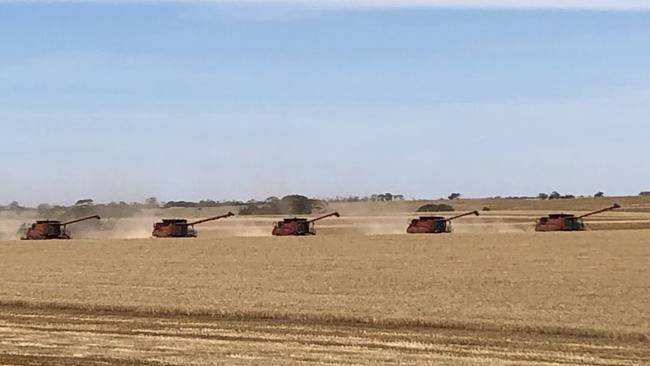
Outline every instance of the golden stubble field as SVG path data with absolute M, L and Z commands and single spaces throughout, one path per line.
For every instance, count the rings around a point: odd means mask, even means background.
M 317 317 L 342 317 L 502 324 L 571 327 L 619 332 L 648 331 L 650 302 L 649 282 L 650 238 L 647 231 L 602 232 L 547 234 L 523 233 L 499 234 L 464 234 L 433 236 L 324 236 L 304 238 L 237 238 L 210 240 L 197 239 L 30 242 L 0 242 L 0 277 L 3 283 L 0 293 L 1 300 L 134 307 L 144 309 L 177 309 L 183 311 L 213 311 L 229 313 L 273 313 L 279 316 L 301 314 Z
M 412 363 L 449 361 L 455 363 L 509 362 L 597 364 L 636 364 L 648 362 L 650 343 L 650 235 L 648 231 L 595 231 L 580 233 L 489 232 L 431 236 L 327 234 L 327 225 L 322 236 L 303 238 L 241 237 L 187 240 L 76 240 L 60 242 L 0 242 L 0 302 L 3 310 L 0 322 L 0 354 L 13 363 L 43 362 L 55 357 L 84 355 L 86 361 L 106 359 L 117 364 L 134 359 L 151 362 L 218 364 L 218 360 L 285 364 L 303 362 L 288 356 L 300 354 L 305 363 L 321 363 L 329 353 L 335 363 L 399 362 L 413 355 Z M 221 324 L 227 334 L 239 334 L 237 328 L 256 327 L 255 335 L 242 340 L 225 338 L 204 350 L 207 359 L 200 360 L 195 347 L 206 347 L 200 335 Z M 168 353 L 148 351 L 146 344 L 161 342 L 172 333 L 189 342 L 172 357 Z M 381 334 L 405 346 L 376 349 L 388 354 L 363 353 L 365 343 L 387 342 Z M 64 353 L 89 342 L 104 345 L 125 338 L 134 338 L 119 347 Z M 468 349 L 463 351 L 432 347 L 451 344 L 440 338 L 446 334 Z M 62 325 L 60 341 L 76 332 L 91 338 L 71 338 L 55 347 L 58 328 L 51 323 Z M 311 348 L 334 333 L 339 341 L 327 340 L 328 351 Z M 147 327 L 166 321 L 165 334 L 158 334 Z M 135 341 L 144 342 L 138 354 L 125 351 Z M 288 354 L 277 348 L 286 343 L 294 345 Z M 141 325 L 122 330 L 125 322 Z M 573 350 L 568 344 L 584 344 Z M 494 341 L 503 349 L 496 353 Z M 547 345 L 545 351 L 532 345 Z M 95 335 L 98 327 L 109 327 Z M 466 336 L 467 345 L 457 340 Z M 191 327 L 191 335 L 181 335 Z

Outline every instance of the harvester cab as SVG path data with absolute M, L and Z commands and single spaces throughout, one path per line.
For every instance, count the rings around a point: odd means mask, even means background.
M 535 230 L 539 232 L 566 231 L 585 231 L 586 227 L 584 223 L 584 218 L 605 212 L 620 208 L 621 206 L 615 203 L 614 205 L 606 208 L 585 214 L 581 216 L 576 216 L 572 214 L 552 214 L 546 217 L 543 217 L 538 220 L 536 224 Z
M 153 229 L 152 236 L 158 238 L 174 238 L 197 237 L 197 232 L 193 226 L 196 225 L 211 221 L 217 220 L 234 216 L 233 212 L 229 212 L 226 214 L 192 222 L 189 222 L 185 219 L 164 219 L 160 222 L 154 224 Z
M 20 240 L 40 240 L 63 239 L 71 239 L 70 233 L 67 230 L 67 226 L 76 223 L 93 219 L 99 220 L 101 216 L 95 215 L 66 222 L 47 220 L 40 220 L 28 227 Z
M 452 225 L 452 221 L 471 215 L 479 216 L 480 215 L 478 211 L 469 212 L 449 218 L 438 216 L 423 216 L 412 220 L 407 229 L 407 233 L 412 234 L 427 234 L 450 233 L 453 231 Z
M 275 236 L 297 236 L 316 235 L 315 226 L 315 222 L 334 216 L 336 217 L 340 217 L 339 212 L 336 212 L 325 215 L 310 220 L 305 218 L 288 218 L 278 222 L 274 226 L 272 233 Z

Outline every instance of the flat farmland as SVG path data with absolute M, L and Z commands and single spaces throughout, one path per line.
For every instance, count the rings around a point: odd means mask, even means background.
M 329 353 L 331 363 L 371 363 L 383 362 L 472 364 L 499 363 L 637 364 L 650 362 L 650 237 L 646 230 L 538 234 L 533 232 L 466 233 L 432 236 L 385 235 L 326 235 L 304 238 L 239 237 L 187 240 L 74 240 L 62 242 L 0 242 L 0 362 L 11 364 L 72 363 L 76 354 L 83 365 L 91 362 L 152 364 L 287 363 L 327 363 Z M 153 352 L 136 346 L 147 342 L 178 350 Z M 235 337 L 244 328 L 251 330 L 243 341 Z M 52 347 L 58 340 L 70 346 Z

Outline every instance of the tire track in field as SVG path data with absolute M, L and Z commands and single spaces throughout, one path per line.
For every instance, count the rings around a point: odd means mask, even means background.
M 146 316 L 124 313 L 109 314 L 86 311 L 0 307 L 0 365 L 46 365 L 51 364 L 82 365 L 156 365 L 271 364 L 432 364 L 483 364 L 490 362 L 537 365 L 555 364 L 578 365 L 633 365 L 650 363 L 650 345 L 646 340 L 614 339 L 596 339 L 589 337 L 530 334 L 513 332 L 471 331 L 420 328 L 416 327 L 389 327 L 362 325 L 333 325 L 304 322 L 212 320 L 199 317 L 167 316 Z

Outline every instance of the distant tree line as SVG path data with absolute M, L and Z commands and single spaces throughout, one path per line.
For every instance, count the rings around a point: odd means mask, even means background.
M 369 196 L 362 196 L 364 197 L 356 196 L 351 196 L 343 197 L 339 196 L 332 198 L 327 198 L 322 201 L 329 202 L 382 202 L 401 201 L 405 201 L 405 196 L 401 194 L 383 193 L 379 194 L 373 194 Z
M 262 202 L 249 202 L 239 210 L 239 215 L 271 215 L 290 214 L 301 215 L 310 214 L 315 211 L 324 209 L 328 202 L 310 198 L 300 195 L 289 195 L 282 198 L 274 197 L 270 197 Z
M 12 201 L 9 205 L 5 206 L 0 206 L 0 211 L 11 211 L 16 213 L 20 213 L 24 211 L 29 210 L 29 208 L 21 206 L 17 201 Z
M 539 199 L 545 200 L 568 199 L 575 199 L 576 197 L 577 196 L 571 194 L 563 195 L 556 191 L 553 191 L 553 192 L 549 194 L 543 193 L 539 193 L 537 197 Z M 592 196 L 595 198 L 603 198 L 605 197 L 605 193 L 601 191 L 599 191 Z M 585 196 L 580 196 L 577 198 L 585 198 Z
M 417 212 L 450 212 L 455 211 L 454 207 L 450 205 L 444 204 L 427 204 L 422 206 L 417 209 Z
M 155 197 L 148 198 L 141 203 L 137 202 L 128 203 L 123 201 L 107 203 L 95 203 L 93 199 L 81 199 L 69 206 L 60 205 L 40 204 L 33 208 L 21 206 L 18 202 L 12 202 L 6 206 L 0 206 L 0 211 L 10 211 L 18 214 L 23 212 L 36 211 L 41 218 L 64 220 L 80 217 L 94 215 L 110 218 L 132 217 L 141 214 L 143 210 L 178 208 L 194 208 L 198 209 L 231 206 L 240 207 L 241 214 L 308 214 L 323 208 L 327 203 L 323 201 L 299 195 L 290 195 L 282 198 L 270 197 L 263 201 L 258 201 L 253 199 L 246 202 L 238 201 L 218 201 L 207 199 L 196 202 L 188 201 L 177 201 L 161 202 Z
M 239 206 L 244 205 L 244 202 L 238 201 L 223 201 L 223 202 L 211 200 L 202 200 L 198 202 L 184 201 L 170 201 L 163 204 L 158 207 L 165 208 L 173 208 L 177 207 L 184 208 L 209 208 L 229 206 Z
M 15 200 L 7 205 L 0 205 L 0 211 L 10 211 L 18 214 L 29 211 L 37 211 L 40 217 L 55 219 L 64 219 L 97 214 L 104 217 L 129 217 L 137 215 L 146 209 L 191 208 L 210 208 L 231 206 L 240 207 L 240 214 L 308 214 L 324 208 L 328 202 L 381 202 L 402 201 L 406 198 L 402 194 L 384 193 L 361 197 L 357 196 L 337 197 L 320 200 L 298 195 L 291 195 L 280 198 L 272 196 L 262 201 L 252 199 L 246 202 L 238 201 L 218 201 L 207 199 L 196 202 L 190 201 L 175 201 L 161 202 L 155 197 L 149 197 L 141 203 L 135 202 L 128 203 L 123 201 L 107 203 L 95 203 L 93 199 L 80 199 L 72 206 L 40 204 L 36 207 L 25 207 Z M 514 200 L 533 199 L 549 200 L 568 199 L 575 199 L 576 195 L 568 194 L 561 194 L 556 191 L 549 193 L 540 193 L 536 196 L 510 196 L 506 197 L 496 196 L 489 199 L 510 199 Z M 453 211 L 453 206 L 429 207 L 425 210 Z M 459 193 L 452 193 L 446 199 L 455 201 L 463 196 Z M 606 197 L 604 192 L 597 192 L 592 197 L 597 198 Z M 638 194 L 643 197 L 650 197 L 650 191 L 643 191 Z M 576 198 L 583 198 L 586 196 L 580 196 Z
M 549 194 L 543 193 L 539 193 L 538 196 L 539 199 L 545 200 L 570 199 L 576 199 L 575 195 L 567 194 L 568 195 L 563 195 L 556 191 L 554 191 Z
M 40 217 L 44 218 L 64 220 L 93 215 L 98 215 L 102 217 L 117 218 L 131 217 L 140 214 L 142 209 L 146 208 L 146 204 L 134 203 L 127 203 L 123 201 L 117 202 L 113 202 L 106 204 L 95 204 L 92 199 L 84 199 L 77 201 L 74 205 L 70 206 L 39 204 L 36 209 Z

